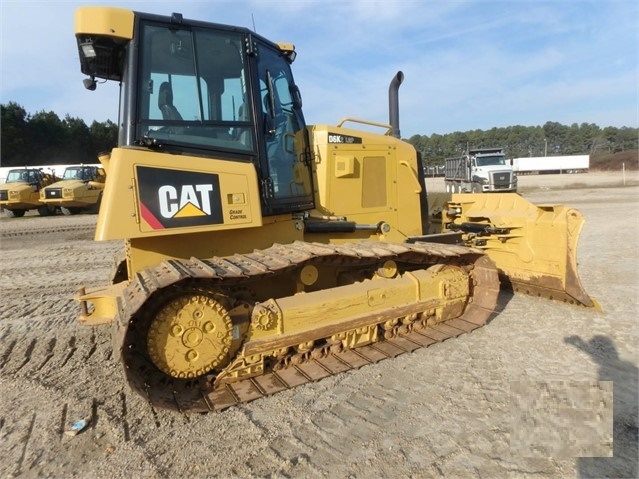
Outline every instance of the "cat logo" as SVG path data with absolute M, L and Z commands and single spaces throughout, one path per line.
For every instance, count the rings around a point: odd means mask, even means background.
M 210 215 L 211 213 L 211 194 L 213 190 L 213 185 L 209 184 L 203 184 L 199 185 L 182 185 L 179 196 L 177 188 L 171 185 L 164 185 L 160 187 L 158 191 L 160 208 L 160 214 L 165 218 L 184 218 L 188 217 Z
M 140 214 L 145 223 L 153 230 L 219 224 L 223 222 L 219 182 L 219 175 L 215 174 L 136 166 L 140 204 Z

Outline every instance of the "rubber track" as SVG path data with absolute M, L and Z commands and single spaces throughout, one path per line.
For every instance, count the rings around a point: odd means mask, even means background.
M 480 251 L 462 246 L 428 243 L 400 244 L 363 241 L 339 245 L 299 242 L 286 245 L 276 244 L 267 249 L 222 258 L 178 260 L 168 260 L 138 273 L 120 297 L 114 340 L 114 351 L 121 351 L 124 370 L 131 387 L 147 397 L 155 407 L 174 409 L 183 412 L 217 411 L 336 374 L 431 345 L 473 330 L 485 324 L 493 310 L 499 290 L 497 271 L 491 260 Z M 453 263 L 471 266 L 471 282 L 474 295 L 462 316 L 399 336 L 355 349 L 351 349 L 276 371 L 269 371 L 261 376 L 235 382 L 218 384 L 213 390 L 210 382 L 203 378 L 196 380 L 173 380 L 153 368 L 130 343 L 125 347 L 129 323 L 135 324 L 137 311 L 144 312 L 143 304 L 158 290 L 187 279 L 206 279 L 206 288 L 238 285 L 245 281 L 300 267 L 307 263 L 323 261 L 356 266 L 369 262 L 378 262 L 388 259 L 428 265 Z

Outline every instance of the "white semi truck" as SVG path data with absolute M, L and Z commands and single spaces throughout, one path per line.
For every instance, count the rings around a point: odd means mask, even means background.
M 446 191 L 452 193 L 517 192 L 517 179 L 512 166 L 506 159 L 503 150 L 499 148 L 470 149 L 460 157 L 445 159 L 445 177 Z
M 570 155 L 566 156 L 528 157 L 515 158 L 510 161 L 516 174 L 549 174 L 553 173 L 557 174 L 566 173 L 586 173 L 589 169 L 589 155 Z

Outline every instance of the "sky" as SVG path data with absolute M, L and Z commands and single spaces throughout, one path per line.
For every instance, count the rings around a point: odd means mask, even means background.
M 588 122 L 604 127 L 639 127 L 639 2 L 622 0 L 514 0 L 497 2 L 486 0 L 302 0 L 116 1 L 64 1 L 0 0 L 1 36 L 0 103 L 16 102 L 31 114 L 46 110 L 83 119 L 89 125 L 94 121 L 118 120 L 118 85 L 114 81 L 99 85 L 95 92 L 84 90 L 74 34 L 74 11 L 79 6 L 93 4 L 115 6 L 143 12 L 169 15 L 177 11 L 187 18 L 248 27 L 273 41 L 294 42 L 298 56 L 293 65 L 295 80 L 302 93 L 305 117 L 308 124 L 336 124 L 345 117 L 388 123 L 388 87 L 395 74 L 402 70 L 405 79 L 399 91 L 400 136 L 443 134 L 478 129 L 485 130 L 516 125 L 535 126 L 551 121 L 567 125 Z

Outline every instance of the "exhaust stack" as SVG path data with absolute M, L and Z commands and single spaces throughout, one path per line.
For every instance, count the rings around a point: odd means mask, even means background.
M 402 71 L 398 71 L 392 80 L 389 86 L 389 123 L 392 127 L 392 131 L 391 135 L 399 139 L 401 138 L 399 126 L 399 117 L 398 94 L 399 88 L 404 79 L 404 75 Z

